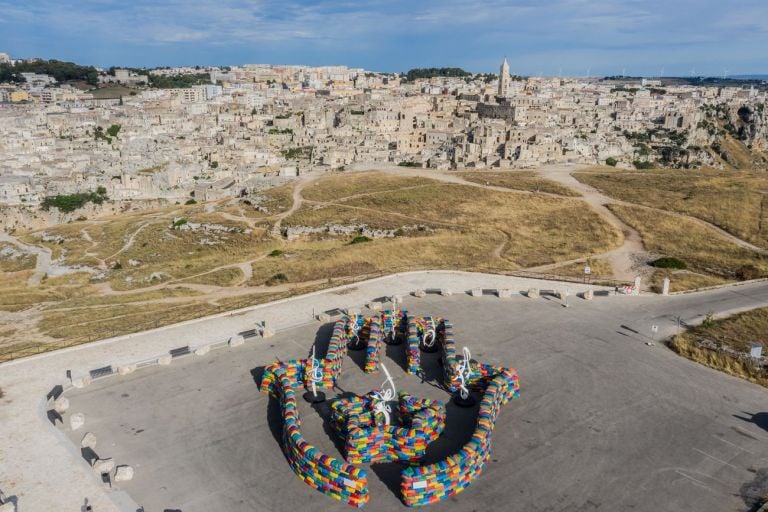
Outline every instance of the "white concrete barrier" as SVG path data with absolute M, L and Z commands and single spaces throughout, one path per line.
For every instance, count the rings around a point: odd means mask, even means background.
M 583 298 L 586 300 L 593 300 L 594 296 L 594 294 L 593 290 L 588 290 L 583 293 Z
M 499 298 L 511 298 L 512 294 L 512 290 L 508 289 L 497 289 L 497 294 Z
M 114 478 L 114 481 L 118 482 L 121 481 L 127 481 L 132 480 L 134 474 L 134 470 L 132 466 L 126 465 L 121 465 L 116 467 Z
M 69 409 L 70 405 L 69 399 L 67 397 L 61 396 L 54 401 L 53 405 L 55 411 L 59 413 L 63 413 Z
M 483 295 L 483 290 L 480 288 L 474 288 L 470 290 L 470 295 L 473 297 L 479 297 Z
M 352 317 L 360 314 L 360 310 L 357 308 L 347 308 L 343 311 L 347 316 Z
M 413 295 L 418 298 L 422 298 L 426 296 L 426 291 L 422 289 L 417 289 L 417 290 L 413 292 Z
M 85 417 L 83 413 L 76 413 L 71 415 L 69 419 L 70 427 L 73 431 L 78 429 L 82 427 L 85 423 Z
M 16 508 L 14 503 L 10 502 L 7 502 L 0 505 L 0 512 L 16 512 Z
M 135 364 L 130 364 L 126 365 L 118 366 L 117 370 L 118 374 L 122 376 L 128 375 L 134 372 L 137 368 Z
M 236 335 L 232 336 L 229 340 L 229 345 L 230 347 L 234 347 L 242 345 L 246 342 L 243 336 L 239 334 Z
M 527 297 L 532 298 L 539 298 L 539 289 L 537 288 L 529 288 L 527 292 Z
M 91 432 L 87 432 L 81 440 L 81 448 L 94 448 L 97 442 L 97 438 L 95 434 Z
M 439 293 L 443 296 L 450 296 L 452 295 L 452 291 L 451 290 L 446 288 L 442 288 Z
M 166 366 L 171 364 L 172 360 L 172 356 L 170 354 L 159 357 L 157 360 L 157 364 L 159 365 Z
M 382 308 L 382 304 L 379 302 L 371 302 L 366 305 L 369 310 L 379 312 Z
M 321 313 L 317 315 L 317 320 L 323 323 L 327 323 L 331 321 L 331 317 L 329 314 L 325 313 Z
M 275 330 L 270 328 L 264 328 L 261 333 L 263 339 L 264 338 L 270 338 L 274 336 L 275 334 Z
M 103 459 L 96 459 L 93 464 L 93 468 L 96 472 L 100 474 L 105 473 L 110 473 L 114 470 L 115 466 L 115 461 L 111 458 L 107 458 Z
M 202 356 L 207 355 L 210 351 L 210 345 L 206 345 L 199 347 L 194 350 L 195 355 Z
M 92 380 L 90 376 L 85 376 L 73 380 L 72 385 L 76 388 L 82 388 L 86 387 L 91 384 Z

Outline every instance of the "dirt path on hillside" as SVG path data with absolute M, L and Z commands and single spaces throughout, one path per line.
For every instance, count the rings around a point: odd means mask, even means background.
M 607 260 L 610 264 L 616 279 L 624 281 L 633 281 L 635 277 L 651 273 L 654 269 L 647 265 L 648 254 L 643 245 L 641 236 L 636 230 L 619 219 L 606 205 L 616 201 L 604 195 L 595 189 L 576 180 L 570 173 L 583 169 L 587 166 L 555 165 L 538 168 L 537 172 L 543 177 L 567 187 L 581 194 L 581 199 L 589 205 L 599 214 L 622 233 L 624 238 L 622 245 L 608 252 L 594 256 L 593 258 Z M 538 271 L 550 270 L 556 267 L 581 261 L 585 258 L 581 258 L 572 261 L 537 267 L 529 270 Z
M 302 193 L 303 189 L 309 184 L 322 177 L 318 175 L 316 176 L 308 176 L 300 177 L 295 183 L 292 193 L 292 204 L 290 208 L 284 212 L 283 212 L 272 217 L 277 219 L 271 231 L 272 236 L 278 238 L 282 238 L 282 221 L 294 213 L 300 208 L 304 201 Z

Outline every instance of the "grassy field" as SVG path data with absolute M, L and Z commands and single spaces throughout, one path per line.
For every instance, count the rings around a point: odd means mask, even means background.
M 589 264 L 591 272 L 589 279 L 593 280 L 603 278 L 611 279 L 613 276 L 611 265 L 608 261 L 599 259 L 584 259 L 586 260 L 558 267 L 551 270 L 551 274 L 572 277 L 577 277 L 581 278 L 585 277 L 584 270 L 586 264 Z
M 732 280 L 737 279 L 754 278 L 768 275 L 768 260 L 754 252 L 736 245 L 724 238 L 716 232 L 691 220 L 643 208 L 618 205 L 610 205 L 610 209 L 621 219 L 640 232 L 647 250 L 663 255 L 677 258 L 685 262 L 690 270 L 699 274 Z
M 670 342 L 670 347 L 680 354 L 700 363 L 760 384 L 768 388 L 768 373 L 764 370 L 760 370 L 753 364 L 745 359 L 735 357 L 726 351 L 713 350 L 699 346 L 696 340 L 706 340 L 718 348 L 723 348 L 742 353 L 749 353 L 752 342 L 763 345 L 763 354 L 768 353 L 768 308 L 762 308 L 743 313 L 721 320 L 711 320 L 684 333 L 673 338 Z
M 702 219 L 760 247 L 768 248 L 768 175 L 760 173 L 706 170 L 689 170 L 607 171 L 601 167 L 590 171 L 574 173 L 574 177 L 609 196 L 620 200 L 661 209 L 675 211 Z
M 558 183 L 541 177 L 532 171 L 509 171 L 503 172 L 481 171 L 469 171 L 456 173 L 466 180 L 476 183 L 518 190 L 547 193 L 561 195 L 569 197 L 579 197 L 579 193 Z
M 0 326 L 0 343 L 35 350 L 48 344 L 59 346 L 134 332 L 386 272 L 425 268 L 451 268 L 504 271 L 584 257 L 611 249 L 621 242 L 623 236 L 576 198 L 506 193 L 423 178 L 406 178 L 370 172 L 329 175 L 307 185 L 302 192 L 306 203 L 291 215 L 282 219 L 293 203 L 294 185 L 276 187 L 243 201 L 233 200 L 208 204 L 172 205 L 166 208 L 74 222 L 19 235 L 26 242 L 50 247 L 54 258 L 67 265 L 87 265 L 92 271 L 45 278 L 38 286 L 26 285 L 32 270 L 0 273 L 0 309 L 7 315 L 23 315 L 31 327 L 24 338 L 10 326 Z M 394 236 L 353 241 L 358 232 L 338 235 L 324 231 L 290 240 L 272 236 L 272 228 L 279 220 L 286 227 L 361 226 L 385 230 Z M 252 275 L 244 285 L 243 265 L 251 265 Z M 184 285 L 210 285 L 204 293 Z
M 651 290 L 657 293 L 661 293 L 663 289 L 663 281 L 665 277 L 670 277 L 670 292 L 679 292 L 719 285 L 726 284 L 735 280 L 707 274 L 694 272 L 687 270 L 678 271 L 658 270 L 652 274 L 650 286 Z
M 574 199 L 511 194 L 462 185 L 442 183 L 420 178 L 398 178 L 387 175 L 367 173 L 323 179 L 305 190 L 304 197 L 331 197 L 333 202 L 305 205 L 283 221 L 283 226 L 320 228 L 332 224 L 337 224 L 389 230 L 399 235 L 353 246 L 348 245 L 351 237 L 334 237 L 321 233 L 288 244 L 290 253 L 286 258 L 261 260 L 253 265 L 253 284 L 263 284 L 281 272 L 289 283 L 412 268 L 495 268 L 509 270 L 567 260 L 607 250 L 621 243 L 621 235 L 589 208 Z
M 34 269 L 36 264 L 36 256 L 22 251 L 12 244 L 4 242 L 0 242 L 0 272 L 18 272 L 20 271 Z

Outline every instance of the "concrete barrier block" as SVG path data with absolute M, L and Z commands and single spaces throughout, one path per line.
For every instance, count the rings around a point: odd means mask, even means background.
M 229 339 L 229 345 L 230 347 L 234 347 L 242 345 L 245 343 L 245 339 L 242 335 L 238 334 L 233 336 Z
M 97 438 L 95 434 L 91 432 L 87 432 L 81 440 L 81 448 L 94 448 L 97 442 Z
M 379 302 L 371 302 L 367 304 L 368 309 L 372 311 L 380 311 L 382 308 L 382 304 Z
M 440 294 L 443 296 L 450 296 L 452 295 L 452 291 L 450 289 L 444 288 L 440 290 Z
M 329 314 L 325 313 L 321 313 L 317 315 L 317 320 L 323 323 L 326 323 L 331 321 L 331 317 Z
M 426 291 L 422 289 L 418 289 L 413 292 L 413 295 L 418 298 L 422 298 L 426 296 Z
M 356 316 L 360 314 L 360 310 L 357 308 L 346 308 L 344 311 L 345 314 L 350 317 Z
M 114 480 L 118 482 L 121 481 L 131 481 L 134 475 L 134 470 L 132 466 L 126 465 L 121 465 L 116 467 L 114 478 Z
M 117 370 L 118 374 L 122 376 L 128 375 L 136 371 L 136 365 L 134 364 L 131 364 L 127 365 L 123 365 L 118 367 Z
M 557 295 L 560 300 L 566 300 L 567 294 L 568 293 L 564 290 L 557 290 Z
M 159 357 L 157 360 L 157 364 L 160 365 L 167 366 L 165 365 L 170 365 L 172 361 L 172 356 L 169 354 Z
M 115 461 L 111 458 L 107 458 L 103 459 L 96 459 L 93 464 L 93 468 L 96 472 L 100 474 L 105 473 L 110 473 L 114 470 L 115 466 Z
M 59 413 L 63 413 L 69 409 L 70 405 L 69 398 L 62 396 L 55 400 L 53 404 L 55 411 Z
M 77 430 L 83 426 L 85 422 L 85 417 L 83 413 L 76 413 L 71 415 L 69 419 L 70 427 L 73 431 Z
M 16 512 L 16 507 L 14 503 L 12 502 L 5 502 L 7 503 L 0 504 L 0 512 Z
M 478 297 L 482 296 L 483 292 L 484 291 L 480 288 L 474 288 L 470 290 L 470 295 L 473 297 Z
M 539 298 L 539 289 L 537 288 L 529 288 L 527 292 L 527 297 L 532 298 Z
M 389 299 L 399 304 L 403 303 L 403 299 L 402 295 L 394 295 Z
M 594 292 L 592 290 L 588 290 L 584 292 L 583 297 L 586 300 L 593 300 L 594 296 Z
M 92 380 L 90 376 L 85 376 L 73 380 L 72 385 L 76 388 L 82 388 L 86 387 L 91 384 Z
M 497 289 L 497 294 L 499 298 L 511 298 L 512 294 L 512 290 L 508 289 Z
M 207 355 L 210 351 L 210 345 L 206 345 L 196 348 L 194 352 L 196 354 L 194 355 L 202 356 Z
M 270 328 L 264 328 L 262 331 L 262 338 L 270 338 L 274 336 L 275 334 L 275 330 Z

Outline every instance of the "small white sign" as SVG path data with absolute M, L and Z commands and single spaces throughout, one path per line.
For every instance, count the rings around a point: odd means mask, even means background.
M 658 325 L 652 325 L 651 329 L 654 334 L 658 332 Z
M 751 357 L 758 359 L 762 357 L 762 345 L 758 344 L 752 344 L 750 353 Z
M 427 487 L 427 481 L 417 481 L 413 483 L 413 488 L 416 489 L 422 489 Z
M 584 268 L 584 274 L 586 275 L 590 275 L 591 273 L 591 267 L 588 265 L 587 264 Z

